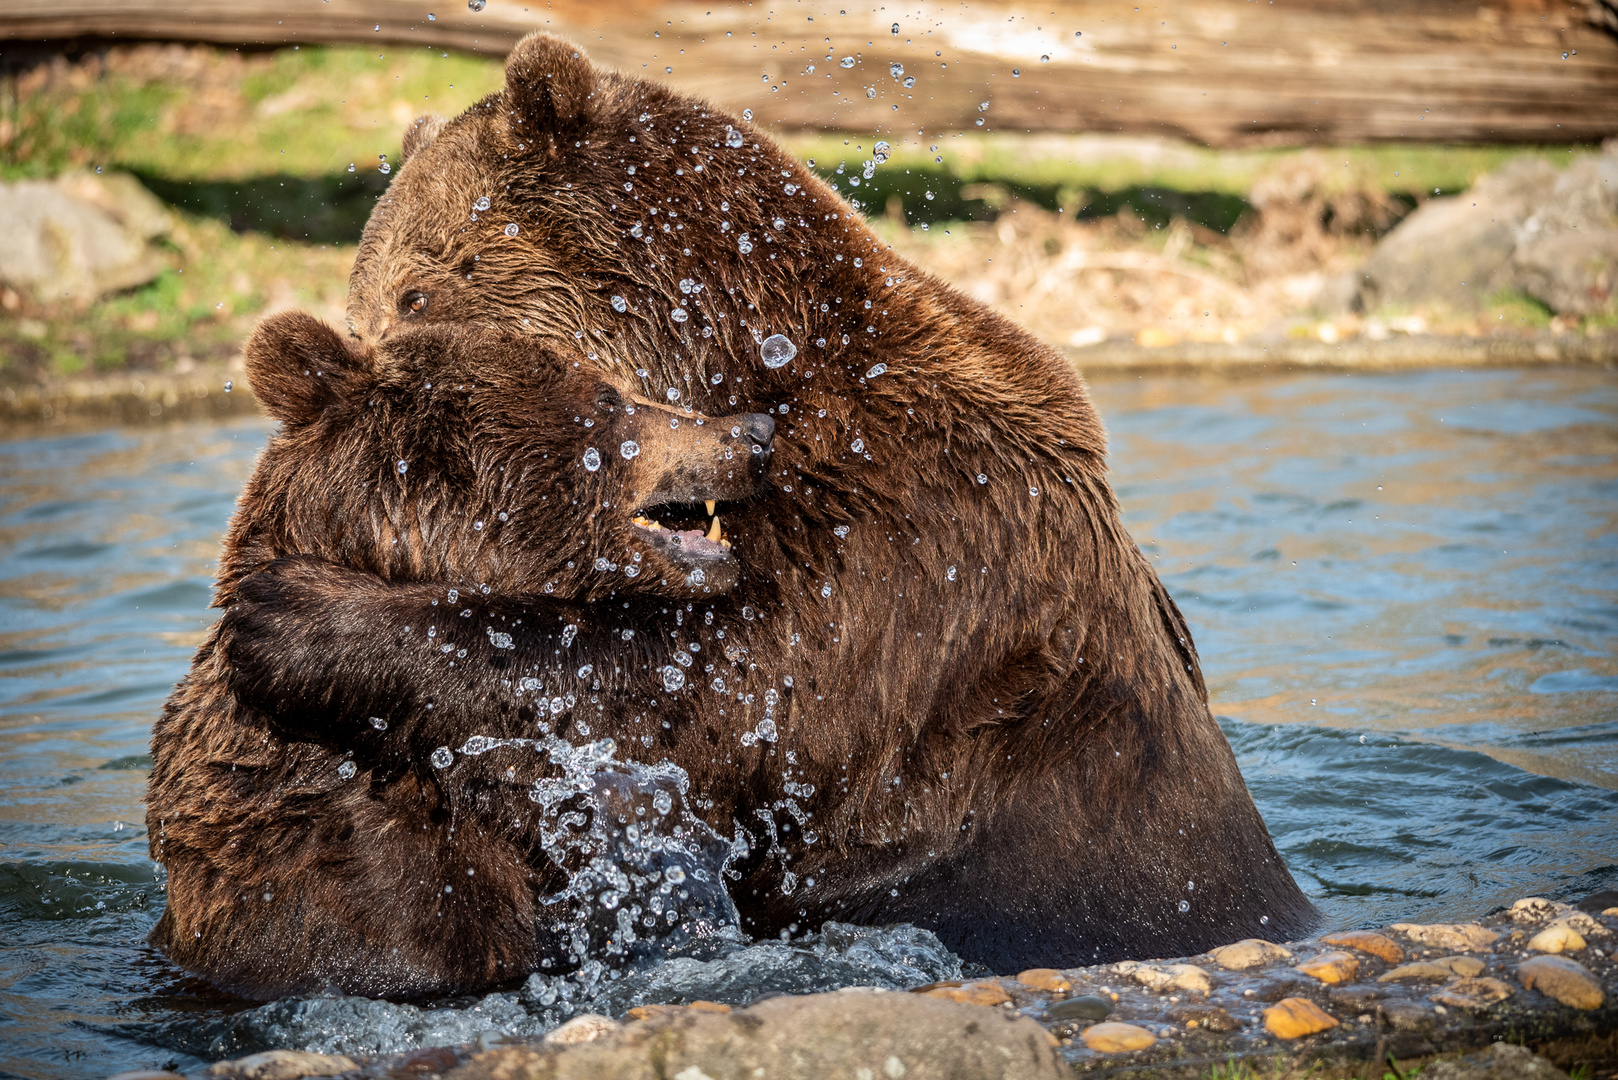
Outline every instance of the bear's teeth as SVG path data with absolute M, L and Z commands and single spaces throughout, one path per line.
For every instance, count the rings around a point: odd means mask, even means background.
M 706 539 L 712 542 L 718 543 L 722 540 L 721 528 L 719 519 L 716 514 L 712 520 L 710 529 L 707 535 Z
M 647 518 L 643 516 L 638 516 L 632 519 L 633 524 L 656 531 L 660 531 L 664 528 L 659 522 Z
M 716 504 L 716 500 L 705 500 L 706 511 L 711 516 L 715 516 Z

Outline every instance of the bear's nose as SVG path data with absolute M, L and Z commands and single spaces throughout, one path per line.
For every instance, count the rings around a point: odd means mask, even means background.
M 751 442 L 761 447 L 768 448 L 775 429 L 775 422 L 769 414 L 748 413 L 741 416 L 741 423 L 745 433 Z

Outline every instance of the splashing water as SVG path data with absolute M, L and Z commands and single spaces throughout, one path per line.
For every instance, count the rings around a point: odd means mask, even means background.
M 761 343 L 760 352 L 761 358 L 766 367 L 776 369 L 784 366 L 797 355 L 797 346 L 782 334 L 772 334 Z

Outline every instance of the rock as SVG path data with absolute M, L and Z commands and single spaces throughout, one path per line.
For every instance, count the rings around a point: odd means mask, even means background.
M 1210 954 L 1219 965 L 1229 970 L 1243 970 L 1291 958 L 1293 953 L 1278 945 L 1259 939 L 1247 939 L 1211 950 Z
M 820 1080 L 827 1077 L 867 1076 L 884 1080 L 1066 1080 L 1051 1036 L 1032 1020 L 1004 1010 L 973 1008 L 922 994 L 849 990 L 804 996 L 776 996 L 727 1014 L 688 1009 L 662 1013 L 587 1042 L 564 1046 L 524 1044 L 498 1046 L 448 1074 L 454 1080 L 646 1080 L 661 1077 L 687 1079 L 767 1076 L 772 1080 Z
M 1447 981 L 1456 974 L 1447 966 L 1427 961 L 1421 961 L 1399 966 L 1379 976 L 1378 982 L 1418 981 Z
M 1481 1009 L 1511 996 L 1515 991 L 1502 980 L 1490 977 L 1475 978 L 1464 978 L 1430 995 L 1429 999 L 1439 1004 L 1451 1007 L 1469 1009 Z
M 1292 997 L 1284 999 L 1262 1012 L 1265 1028 L 1278 1037 L 1290 1040 L 1317 1033 L 1338 1026 L 1339 1022 L 1311 1001 L 1305 998 Z
M 1556 922 L 1538 932 L 1528 941 L 1527 946 L 1530 950 L 1546 953 L 1560 953 L 1580 950 L 1586 948 L 1586 940 L 1566 922 Z
M 1545 955 L 1531 958 L 1517 965 L 1517 979 L 1527 988 L 1536 990 L 1566 1005 L 1583 1010 L 1594 1010 L 1604 1002 L 1604 993 L 1600 984 L 1591 972 L 1582 965 L 1560 956 Z
M 1091 994 L 1051 1003 L 1046 1010 L 1048 1017 L 1054 1021 L 1083 1020 L 1099 1021 L 1105 1019 L 1112 1011 L 1111 1003 L 1100 997 Z
M 1484 962 L 1474 957 L 1466 956 L 1447 956 L 1430 961 L 1439 966 L 1446 968 L 1456 975 L 1466 978 L 1478 976 L 1484 971 L 1486 966 Z
M 1404 955 L 1403 949 L 1391 939 L 1382 934 L 1364 931 L 1351 931 L 1326 935 L 1320 938 L 1321 943 L 1349 948 L 1378 957 L 1388 963 L 1397 965 L 1402 962 Z
M 1610 890 L 1604 890 L 1589 895 L 1580 900 L 1575 906 L 1579 910 L 1588 914 L 1600 914 L 1611 915 L 1618 910 L 1618 891 Z
M 620 1023 L 610 1018 L 596 1014 L 584 1014 L 571 1019 L 545 1035 L 543 1039 L 543 1043 L 555 1045 L 569 1045 L 596 1040 L 623 1027 Z
M 936 987 L 926 991 L 924 995 L 964 1004 L 982 1006 L 993 1006 L 1012 1001 L 1011 995 L 995 981 L 979 981 L 965 984 L 958 987 Z
M 1103 1022 L 1091 1026 L 1082 1033 L 1081 1039 L 1088 1048 L 1103 1053 L 1117 1053 L 1147 1049 L 1156 1043 L 1157 1037 L 1149 1030 L 1132 1024 L 1113 1022 Z
M 1513 258 L 1514 282 L 1517 287 L 1558 313 L 1585 316 L 1600 314 L 1618 308 L 1618 228 L 1593 228 L 1534 238 L 1519 246 Z
M 1348 953 L 1340 952 L 1328 952 L 1296 965 L 1296 970 L 1332 985 L 1353 981 L 1358 975 L 1359 961 Z
M 1020 972 L 1016 977 L 1017 981 L 1034 989 L 1056 992 L 1065 992 L 1071 989 L 1072 984 L 1069 979 L 1054 969 L 1036 968 Z
M 1433 1010 L 1415 1002 L 1404 1001 L 1388 1002 L 1382 1009 L 1383 1014 L 1390 1026 L 1397 1031 L 1423 1033 L 1431 1032 L 1435 1026 L 1437 1017 Z
M 694 1010 L 721 1013 L 729 1013 L 733 1011 L 733 1007 L 727 1004 L 704 1000 L 697 1000 L 689 1003 L 684 1007 Z
M 274 1050 L 253 1055 L 233 1061 L 220 1062 L 210 1066 L 203 1075 L 211 1080 L 299 1080 L 310 1077 L 329 1077 L 358 1069 L 357 1063 L 345 1055 L 328 1055 L 298 1051 Z
M 1498 1041 L 1487 1050 L 1453 1059 L 1431 1062 L 1421 1073 L 1422 1080 L 1566 1080 L 1567 1074 L 1525 1047 Z
M 1513 904 L 1508 914 L 1514 923 L 1533 922 L 1544 922 L 1570 909 L 1568 905 L 1538 897 L 1527 897 L 1518 900 Z
M 1465 924 L 1423 924 L 1397 923 L 1390 928 L 1402 933 L 1418 943 L 1440 948 L 1483 951 L 1492 947 L 1500 935 L 1475 923 Z
M 140 285 L 155 278 L 166 262 L 149 241 L 170 228 L 169 216 L 160 202 L 129 176 L 66 176 L 55 181 L 27 180 L 0 184 L 0 235 L 7 239 L 0 247 L 0 282 L 50 304 L 68 300 L 81 308 L 103 294 Z
M 1242 1023 L 1219 1006 L 1207 1004 L 1189 1004 L 1177 1006 L 1167 1013 L 1170 1019 L 1183 1024 L 1189 1028 L 1199 1028 L 1220 1033 L 1227 1033 L 1241 1030 Z
M 1173 964 L 1158 966 L 1132 961 L 1125 961 L 1113 965 L 1113 970 L 1131 977 L 1140 984 L 1160 993 L 1176 990 L 1206 994 L 1210 993 L 1213 986 L 1211 977 L 1202 969 L 1192 964 Z

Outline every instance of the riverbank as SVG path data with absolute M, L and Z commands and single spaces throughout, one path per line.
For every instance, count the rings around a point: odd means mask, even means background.
M 1225 378 L 1309 371 L 1376 371 L 1561 366 L 1618 368 L 1618 331 L 1591 334 L 1549 333 L 1471 338 L 1423 335 L 1398 335 L 1379 340 L 1363 337 L 1329 344 L 1316 338 L 1258 342 L 1181 342 L 1154 346 L 1126 339 L 1064 350 L 1085 377 L 1094 380 L 1153 374 L 1202 375 Z M 52 376 L 0 386 L 0 437 L 19 438 L 116 425 L 139 425 L 260 415 L 260 409 L 246 381 L 240 355 L 190 366 L 185 373 L 156 370 L 87 375 Z
M 276 1050 L 210 1066 L 202 1075 L 212 1080 L 297 1080 L 304 1077 L 395 1078 L 436 1074 L 459 1080 L 590 1077 L 596 1080 L 863 1077 L 1028 1080 L 1074 1076 L 1139 1080 L 1251 1080 L 1311 1077 L 1320 1080 L 1407 1078 L 1419 1073 L 1430 1080 L 1579 1077 L 1593 1080 L 1618 1075 L 1618 894 L 1602 892 L 1573 906 L 1531 897 L 1466 924 L 1394 924 L 1379 931 L 1338 932 L 1286 945 L 1249 939 L 1192 958 L 1121 963 L 934 984 L 906 993 L 855 987 L 816 995 L 771 995 L 750 1003 L 682 1000 L 636 1006 L 621 1017 L 579 1015 L 537 1040 L 480 1043 L 366 1058 Z M 147 1073 L 142 1080 L 164 1080 L 177 1074 Z

